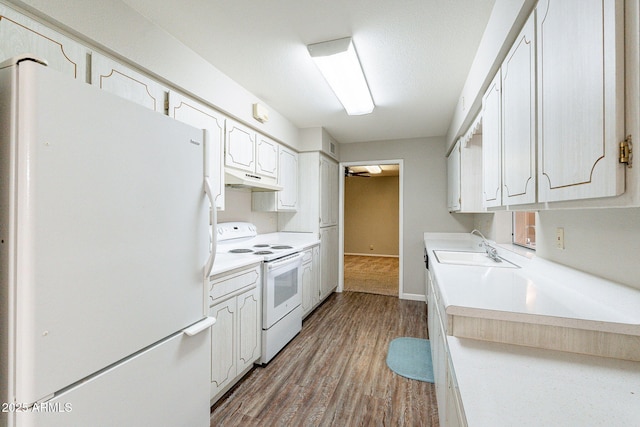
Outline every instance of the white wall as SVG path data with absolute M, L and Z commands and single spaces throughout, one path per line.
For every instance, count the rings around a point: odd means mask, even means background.
M 249 222 L 255 224 L 259 234 L 276 232 L 278 223 L 278 213 L 252 211 L 251 204 L 252 204 L 251 193 L 250 189 L 241 188 L 225 187 L 225 211 L 218 211 L 218 223 L 233 221 L 238 221 Z
M 404 264 L 403 268 L 404 292 L 410 294 L 424 295 L 423 232 L 469 232 L 473 227 L 473 215 L 459 214 L 449 214 L 447 210 L 447 180 L 444 138 L 421 138 L 404 140 L 367 142 L 346 144 L 340 146 L 340 160 L 344 162 L 403 159 L 404 165 L 404 187 L 403 248 Z
M 498 243 L 503 243 L 512 244 L 512 212 L 506 211 L 496 211 L 498 212 L 482 213 L 475 214 L 473 228 L 478 229 L 488 240 L 492 240 Z
M 566 265 L 599 276 L 640 289 L 640 208 L 573 210 L 539 211 L 537 219 L 536 232 L 537 256 Z M 564 227 L 565 249 L 557 249 L 555 243 L 557 227 Z

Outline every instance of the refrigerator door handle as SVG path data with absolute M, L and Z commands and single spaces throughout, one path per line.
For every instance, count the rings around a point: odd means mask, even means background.
M 189 336 L 193 336 L 208 329 L 216 323 L 216 318 L 209 316 L 183 330 L 184 333 Z
M 217 216 L 216 197 L 214 197 L 209 180 L 210 179 L 209 144 L 209 131 L 205 128 L 203 131 L 203 141 L 205 154 L 204 175 L 204 190 L 206 195 L 209 200 L 210 206 L 209 218 L 210 222 L 211 248 L 211 251 L 205 265 L 204 272 L 204 277 L 207 278 L 211 272 L 212 267 L 214 262 L 217 248 L 217 237 L 216 232 Z
M 205 192 L 209 200 L 210 204 L 210 231 L 212 242 L 211 251 L 205 265 L 204 272 L 204 276 L 205 278 L 209 276 L 215 259 L 217 242 L 217 238 L 215 230 L 216 226 L 217 218 L 217 211 L 215 203 L 215 200 L 213 196 L 208 177 L 204 177 L 204 186 Z

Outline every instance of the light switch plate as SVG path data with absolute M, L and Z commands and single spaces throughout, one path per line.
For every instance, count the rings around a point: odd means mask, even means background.
M 564 243 L 564 229 L 560 227 L 559 226 L 556 230 L 556 247 L 560 249 L 564 249 L 565 248 Z

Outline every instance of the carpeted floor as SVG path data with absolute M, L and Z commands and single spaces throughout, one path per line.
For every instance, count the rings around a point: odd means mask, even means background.
M 344 257 L 344 291 L 364 292 L 383 295 L 398 296 L 399 278 L 398 274 L 399 268 L 399 259 L 396 257 L 385 257 L 346 255 Z

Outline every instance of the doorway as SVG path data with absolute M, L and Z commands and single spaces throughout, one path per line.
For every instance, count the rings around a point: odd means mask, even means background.
M 341 164 L 340 197 L 340 266 L 339 291 L 355 291 L 402 297 L 402 160 L 345 162 Z

